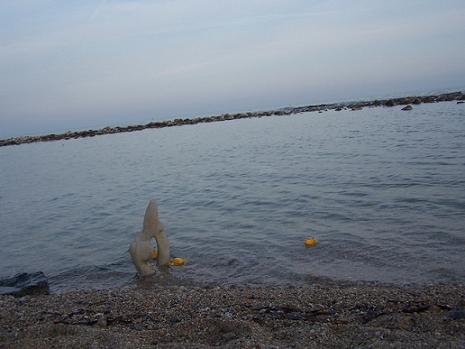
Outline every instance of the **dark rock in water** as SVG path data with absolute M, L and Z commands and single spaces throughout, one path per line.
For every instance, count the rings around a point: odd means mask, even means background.
M 383 104 L 386 106 L 391 107 L 395 106 L 395 104 L 393 100 L 388 100 Z
M 437 96 L 425 96 L 427 97 L 423 97 L 422 100 L 423 103 L 432 103 L 436 102 L 436 100 Z
M 408 105 L 401 109 L 401 110 L 405 111 L 409 111 L 413 109 L 414 108 L 410 105 Z
M 463 101 L 458 101 L 457 104 L 464 104 L 465 102 Z
M 49 294 L 49 287 L 47 277 L 41 272 L 34 273 L 21 273 L 7 279 L 0 280 L 0 295 L 12 295 L 16 297 L 21 297 L 26 295 L 30 295 Z

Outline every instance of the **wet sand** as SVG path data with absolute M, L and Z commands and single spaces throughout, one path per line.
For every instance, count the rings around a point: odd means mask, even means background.
M 202 348 L 216 347 L 235 348 L 344 348 L 349 347 L 366 348 L 465 348 L 465 285 L 444 285 L 401 287 L 385 285 L 329 282 L 303 288 L 281 287 L 205 287 L 183 286 L 139 288 L 120 290 L 91 291 L 17 298 L 10 296 L 0 296 L 0 348 Z

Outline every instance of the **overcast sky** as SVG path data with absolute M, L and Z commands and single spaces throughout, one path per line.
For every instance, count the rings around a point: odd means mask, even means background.
M 186 117 L 228 112 L 268 109 L 278 107 L 431 91 L 465 87 L 465 0 L 395 0 L 385 1 L 363 0 L 149 0 L 66 0 L 0 0 L 0 138 L 26 134 L 35 134 L 146 122 L 180 116 Z

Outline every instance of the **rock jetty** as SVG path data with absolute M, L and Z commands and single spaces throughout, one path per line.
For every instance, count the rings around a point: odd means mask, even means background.
M 118 133 L 138 131 L 153 128 L 159 128 L 215 122 L 248 118 L 257 118 L 275 115 L 288 115 L 309 112 L 320 112 L 331 110 L 341 111 L 342 110 L 360 110 L 367 107 L 387 107 L 416 105 L 424 103 L 434 103 L 448 101 L 465 101 L 465 92 L 458 91 L 436 95 L 422 96 L 412 96 L 377 100 L 339 103 L 312 105 L 287 108 L 276 110 L 238 113 L 232 114 L 226 114 L 203 117 L 187 118 L 178 118 L 166 121 L 152 122 L 145 124 L 120 127 L 106 127 L 101 129 L 78 131 L 69 131 L 65 133 L 34 136 L 26 136 L 4 139 L 0 139 L 0 146 L 18 145 L 28 143 L 42 142 L 64 140 L 97 136 L 102 135 Z

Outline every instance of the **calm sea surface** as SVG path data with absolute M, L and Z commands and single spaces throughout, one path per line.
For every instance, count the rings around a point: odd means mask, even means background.
M 161 129 L 83 139 L 0 148 L 0 279 L 21 272 L 43 271 L 49 278 L 52 290 L 59 291 L 81 288 L 105 288 L 136 284 L 135 271 L 127 252 L 128 246 L 141 226 L 144 212 L 149 199 L 155 198 L 159 204 L 160 216 L 172 245 L 172 255 L 188 258 L 188 266 L 171 269 L 170 274 L 155 278 L 153 282 L 216 282 L 234 284 L 307 284 L 320 277 L 348 280 L 370 280 L 396 283 L 465 282 L 465 106 L 454 102 L 415 106 L 413 111 L 402 112 L 399 107 L 305 114 L 242 120 Z M 320 241 L 316 248 L 306 250 L 302 241 L 313 235 Z

